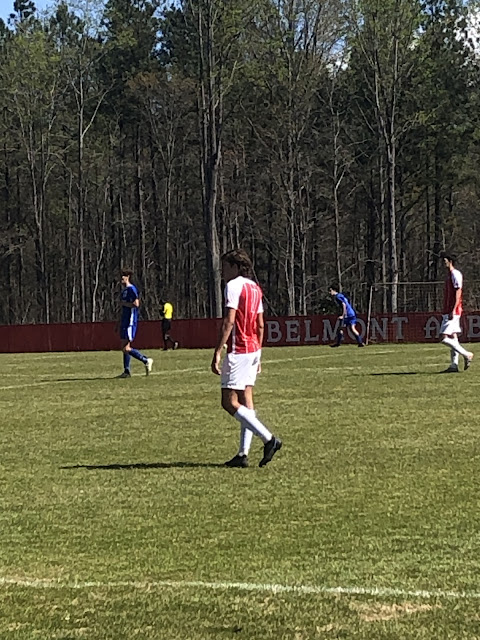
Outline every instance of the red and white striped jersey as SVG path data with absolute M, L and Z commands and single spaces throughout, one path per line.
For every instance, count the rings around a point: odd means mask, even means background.
M 226 284 L 225 291 L 225 307 L 237 310 L 236 311 L 235 321 L 231 336 L 228 342 L 228 352 L 240 354 L 245 353 L 252 353 L 260 349 L 257 332 L 257 317 L 259 313 L 263 313 L 262 291 L 258 284 L 251 280 L 242 276 L 238 276 Z
M 454 269 L 448 273 L 445 281 L 444 294 L 444 302 L 443 313 L 446 314 L 461 315 L 463 310 L 462 301 L 462 296 L 460 296 L 460 300 L 456 304 L 456 290 L 463 288 L 463 275 L 459 270 Z

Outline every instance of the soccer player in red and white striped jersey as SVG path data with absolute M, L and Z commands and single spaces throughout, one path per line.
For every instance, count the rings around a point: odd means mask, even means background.
M 473 353 L 468 351 L 461 346 L 458 340 L 458 334 L 461 333 L 460 319 L 463 311 L 462 299 L 463 295 L 463 275 L 455 266 L 456 258 L 448 253 L 442 253 L 443 262 L 448 272 L 445 282 L 443 316 L 440 331 L 442 338 L 442 343 L 449 347 L 451 352 L 451 365 L 442 373 L 454 373 L 458 372 L 459 355 L 462 355 L 464 359 L 464 370 L 468 369 L 473 358 Z
M 235 249 L 222 256 L 222 277 L 226 283 L 225 292 L 225 304 L 226 310 L 213 356 L 211 367 L 214 374 L 221 375 L 222 407 L 240 423 L 241 427 L 239 452 L 225 464 L 231 467 L 248 467 L 248 457 L 253 435 L 257 435 L 264 444 L 264 451 L 260 466 L 266 465 L 283 444 L 256 417 L 253 400 L 253 388 L 260 365 L 264 328 L 262 294 L 261 288 L 252 280 L 253 268 L 248 254 L 243 249 Z M 221 356 L 224 345 L 227 345 L 227 354 L 220 369 Z

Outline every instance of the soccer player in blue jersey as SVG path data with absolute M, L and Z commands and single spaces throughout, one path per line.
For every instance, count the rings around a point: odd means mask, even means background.
M 136 334 L 138 319 L 138 312 L 140 304 L 138 290 L 131 281 L 132 275 L 132 271 L 128 269 L 123 269 L 121 273 L 121 282 L 122 286 L 121 301 L 121 313 L 119 325 L 124 367 L 124 372 L 118 377 L 123 378 L 128 378 L 131 376 L 130 367 L 131 356 L 140 361 L 145 365 L 145 371 L 147 376 L 152 371 L 153 359 L 147 357 L 131 346 Z
M 334 347 L 339 347 L 344 337 L 343 327 L 349 327 L 354 335 L 357 342 L 358 347 L 365 347 L 360 334 L 356 328 L 357 319 L 355 310 L 346 296 L 338 291 L 338 287 L 335 285 L 331 285 L 329 289 L 329 293 L 342 307 L 342 312 L 339 317 L 340 323 L 336 336 L 336 342 L 329 346 Z

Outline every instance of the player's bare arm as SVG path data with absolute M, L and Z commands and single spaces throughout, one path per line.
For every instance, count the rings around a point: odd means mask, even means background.
M 220 363 L 223 346 L 226 344 L 231 333 L 235 322 L 236 310 L 231 308 L 228 308 L 220 329 L 218 340 L 214 352 L 211 365 L 211 369 L 214 374 L 220 375 Z
M 264 314 L 262 313 L 258 313 L 257 318 L 257 334 L 259 346 L 259 348 L 262 348 L 264 336 Z
M 462 298 L 462 288 L 459 288 L 455 290 L 455 303 L 454 307 L 450 313 L 449 315 L 450 319 L 452 319 L 454 314 L 454 310 L 459 306 Z
M 263 344 L 264 334 L 264 314 L 262 313 L 258 313 L 257 318 L 257 336 L 259 345 L 259 349 L 261 349 Z M 261 371 L 261 360 L 260 358 L 258 365 L 258 373 L 262 372 Z

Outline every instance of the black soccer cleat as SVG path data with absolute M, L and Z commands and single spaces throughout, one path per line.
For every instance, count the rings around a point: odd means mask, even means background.
M 236 454 L 232 459 L 225 462 L 224 466 L 228 467 L 233 468 L 233 467 L 244 468 L 248 467 L 248 456 L 246 455 L 240 455 Z
M 272 436 L 271 440 L 264 444 L 264 454 L 262 459 L 259 464 L 260 467 L 262 467 L 269 463 L 272 459 L 276 452 L 280 450 L 282 446 L 282 441 L 274 436 Z

